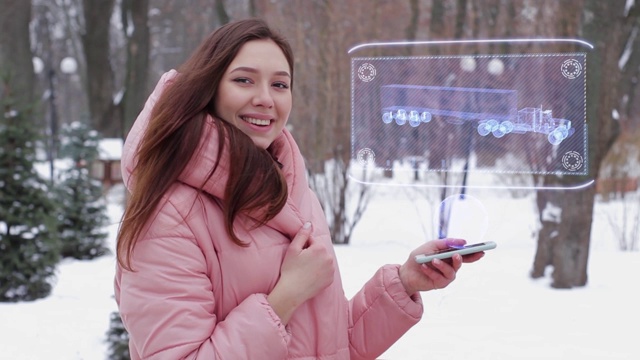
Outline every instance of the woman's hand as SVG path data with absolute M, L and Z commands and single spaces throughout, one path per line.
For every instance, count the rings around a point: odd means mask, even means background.
M 452 246 L 463 246 L 467 241 L 460 239 L 441 239 L 431 241 L 424 244 L 411 252 L 406 262 L 400 267 L 399 274 L 402 283 L 409 295 L 412 295 L 419 291 L 426 291 L 436 289 L 441 289 L 447 286 L 455 279 L 457 271 L 459 270 L 463 263 L 469 263 L 477 261 L 484 256 L 484 252 L 480 252 L 463 256 L 456 254 L 450 259 L 444 260 L 436 259 L 428 263 L 420 264 L 415 261 L 415 255 L 434 253 L 439 250 L 446 249 Z
M 279 280 L 267 299 L 284 324 L 288 323 L 291 316 L 300 304 L 315 296 L 333 282 L 336 268 L 335 259 L 332 252 L 324 245 L 315 241 L 311 235 L 311 223 L 306 223 L 291 242 L 285 256 L 281 269 Z

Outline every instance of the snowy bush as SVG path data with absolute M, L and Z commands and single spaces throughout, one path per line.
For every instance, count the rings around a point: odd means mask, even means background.
M 0 98 L 0 104 L 4 110 L 0 115 L 0 189 L 0 302 L 12 302 L 36 300 L 48 296 L 52 288 L 50 282 L 59 259 L 59 241 L 56 235 L 55 203 L 49 197 L 49 187 L 34 169 L 36 135 L 31 128 L 27 113 L 16 110 L 7 111 L 11 106 L 7 99 Z
M 103 189 L 100 181 L 90 178 L 89 167 L 98 156 L 98 144 L 100 139 L 98 133 L 90 129 L 87 125 L 76 122 L 63 127 L 60 152 L 60 157 L 69 159 L 73 165 L 59 174 L 59 181 L 56 187 L 56 192 L 59 208 L 59 233 L 62 243 L 61 256 L 79 259 L 92 259 L 103 255 L 108 252 L 106 241 L 107 233 L 104 226 L 108 224 L 105 201 L 102 195 Z
M 108 360 L 130 360 L 130 356 L 128 344 L 129 342 L 129 336 L 125 329 L 118 312 L 112 312 L 110 318 L 110 327 L 107 333 L 108 354 L 107 357 Z

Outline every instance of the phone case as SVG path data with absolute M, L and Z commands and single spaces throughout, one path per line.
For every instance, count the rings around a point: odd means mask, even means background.
M 444 259 L 451 258 L 455 254 L 466 255 L 478 252 L 489 250 L 496 248 L 497 244 L 492 241 L 487 242 L 479 243 L 467 245 L 461 248 L 451 248 L 442 250 L 432 254 L 424 254 L 415 256 L 416 262 L 421 263 L 426 263 L 431 261 L 434 259 Z

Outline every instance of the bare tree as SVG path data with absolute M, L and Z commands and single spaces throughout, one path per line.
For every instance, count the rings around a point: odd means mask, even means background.
M 87 67 L 87 90 L 89 101 L 89 108 L 92 127 L 99 131 L 104 137 L 119 137 L 122 132 L 122 122 L 118 119 L 113 100 L 115 92 L 115 80 L 113 68 L 110 61 L 110 41 L 111 17 L 114 7 L 115 0 L 94 1 L 84 0 L 82 5 L 84 17 L 84 31 L 82 35 L 82 41 Z
M 124 92 L 123 103 L 115 105 L 122 106 L 122 113 L 123 123 L 121 136 L 125 139 L 128 131 L 132 126 L 146 99 L 147 95 L 147 81 L 149 73 L 150 41 L 150 32 L 148 22 L 149 4 L 149 0 L 123 0 L 121 7 L 123 28 L 125 35 L 127 46 L 127 68 L 124 86 Z
M 219 22 L 222 24 L 227 24 L 230 20 L 229 14 L 227 13 L 223 0 L 215 0 L 215 7 Z
M 350 179 L 348 174 L 350 163 L 342 158 L 341 150 L 337 148 L 333 158 L 325 162 L 325 170 L 321 173 L 315 173 L 309 170 L 309 178 L 310 186 L 318 196 L 328 221 L 333 243 L 345 245 L 349 243 L 354 230 L 364 213 L 369 203 L 371 192 L 370 186 L 364 183 L 357 183 Z
M 621 0 L 604 3 L 596 0 L 586 0 L 583 14 L 582 33 L 596 46 L 589 59 L 589 71 L 587 79 L 587 116 L 589 128 L 589 178 L 598 178 L 601 162 L 619 134 L 619 123 L 612 120 L 612 113 L 621 106 L 621 101 L 636 85 L 630 86 L 631 79 L 625 78 L 624 69 L 619 67 L 621 56 L 627 47 L 631 53 L 640 51 L 637 42 L 629 40 L 637 27 L 640 15 L 640 9 L 636 4 L 629 11 L 625 11 L 625 1 Z M 559 288 L 568 288 L 587 285 L 587 268 L 595 195 L 595 187 L 590 187 L 583 190 L 558 192 L 538 191 L 538 204 L 542 215 L 550 209 L 557 209 L 553 218 L 543 217 L 542 227 L 538 239 L 538 247 L 531 276 L 536 277 L 543 276 L 546 266 L 553 266 L 552 287 Z M 547 185 L 566 185 L 570 179 L 548 176 L 544 179 Z M 640 66 L 637 55 L 633 63 L 626 64 L 632 68 Z
M 16 108 L 21 109 L 33 108 L 34 104 L 34 85 L 35 81 L 30 42 L 29 25 L 31 17 L 31 4 L 29 1 L 17 0 L 0 0 L 0 45 L 0 68 L 1 76 L 9 78 L 10 91 L 13 95 L 16 102 Z M 29 121 L 34 121 L 32 117 L 28 117 Z
M 368 187 L 364 185 L 359 186 L 357 191 L 353 189 L 353 181 L 348 175 L 350 163 L 350 120 L 349 103 L 346 96 L 335 96 L 349 88 L 348 61 L 346 54 L 345 34 L 349 30 L 336 24 L 345 24 L 345 5 L 329 1 L 320 1 L 314 11 L 317 15 L 319 28 L 327 29 L 318 35 L 317 44 L 304 44 L 309 51 L 316 58 L 312 60 L 315 66 L 317 88 L 312 91 L 319 102 L 310 107 L 306 113 L 314 117 L 315 135 L 311 138 L 315 148 L 312 152 L 306 151 L 312 172 L 310 178 L 325 177 L 323 182 L 312 182 L 312 186 L 318 195 L 325 209 L 334 243 L 348 244 L 353 230 L 360 219 L 367 204 Z M 348 206 L 350 201 L 357 203 L 356 208 L 352 209 Z M 316 49 L 310 48 L 317 45 Z

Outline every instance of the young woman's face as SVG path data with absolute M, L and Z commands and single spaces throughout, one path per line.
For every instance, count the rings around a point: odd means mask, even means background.
M 225 72 L 219 86 L 215 103 L 217 115 L 235 126 L 250 137 L 257 146 L 266 149 L 275 139 L 279 135 L 286 124 L 292 107 L 291 78 L 289 65 L 281 49 L 271 40 L 253 40 L 244 44 Z

